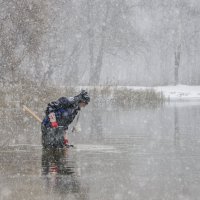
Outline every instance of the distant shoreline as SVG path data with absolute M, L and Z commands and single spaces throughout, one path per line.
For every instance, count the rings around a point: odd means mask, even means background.
M 92 90 L 93 89 L 101 90 L 106 88 L 112 90 L 121 90 L 125 89 L 132 90 L 154 90 L 155 92 L 162 93 L 164 97 L 167 100 L 199 100 L 200 102 L 200 86 L 181 85 L 173 86 L 174 85 L 170 85 L 168 86 L 156 86 L 152 87 L 136 86 L 77 86 L 73 87 L 77 90 L 86 89 Z

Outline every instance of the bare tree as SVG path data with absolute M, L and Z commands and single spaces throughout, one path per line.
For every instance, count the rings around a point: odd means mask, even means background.
M 175 61 L 174 76 L 174 83 L 175 85 L 179 84 L 179 71 L 180 63 L 181 49 L 181 44 L 179 44 L 175 52 Z
M 124 1 L 120 0 L 114 1 L 100 1 L 96 0 L 94 1 L 90 0 L 86 0 L 85 9 L 85 13 L 83 13 L 86 19 L 84 26 L 88 27 L 87 30 L 86 35 L 88 43 L 88 55 L 90 67 L 89 85 L 99 85 L 101 73 L 104 62 L 105 57 L 111 55 L 118 56 L 118 52 L 123 52 L 130 55 L 135 49 L 136 46 L 140 46 L 143 41 L 143 39 L 139 37 L 131 22 L 131 16 L 133 5 L 129 5 Z

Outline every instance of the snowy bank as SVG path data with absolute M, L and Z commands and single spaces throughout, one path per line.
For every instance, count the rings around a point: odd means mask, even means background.
M 85 86 L 77 88 L 80 89 L 94 89 L 101 90 L 106 87 L 110 89 L 108 90 L 123 90 L 125 89 L 138 91 L 136 90 L 154 90 L 155 92 L 162 93 L 165 98 L 171 100 L 200 100 L 200 86 L 179 85 L 178 85 L 176 86 L 165 86 L 149 87 L 131 86 L 94 86 L 96 87 L 89 86 Z
M 154 87 L 155 91 L 158 92 L 162 92 L 165 98 L 172 100 L 200 100 L 200 86 L 194 86 L 182 85 L 179 85 L 175 86 L 170 86 Z

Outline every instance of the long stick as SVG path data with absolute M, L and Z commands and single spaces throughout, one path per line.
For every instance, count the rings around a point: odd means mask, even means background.
M 24 105 L 23 106 L 23 111 L 26 111 L 34 117 L 37 121 L 41 123 L 42 121 L 33 111 Z
M 78 120 L 79 120 L 80 115 L 80 111 L 79 111 L 77 116 L 76 121 L 72 129 L 72 133 L 77 131 Z

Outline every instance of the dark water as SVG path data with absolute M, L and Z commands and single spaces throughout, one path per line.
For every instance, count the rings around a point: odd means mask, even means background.
M 0 200 L 27 200 L 31 199 L 46 200 L 72 199 L 111 200 L 163 200 L 178 200 L 199 199 L 200 191 L 200 103 L 191 103 L 183 102 L 181 103 L 173 103 L 155 108 L 132 108 L 128 109 L 106 108 L 101 109 L 89 107 L 82 111 L 80 120 L 82 129 L 80 133 L 74 134 L 69 134 L 69 139 L 77 147 L 61 151 L 43 151 L 41 147 L 40 138 L 40 129 L 39 124 L 27 115 L 25 115 L 18 109 L 1 109 L 0 156 Z

